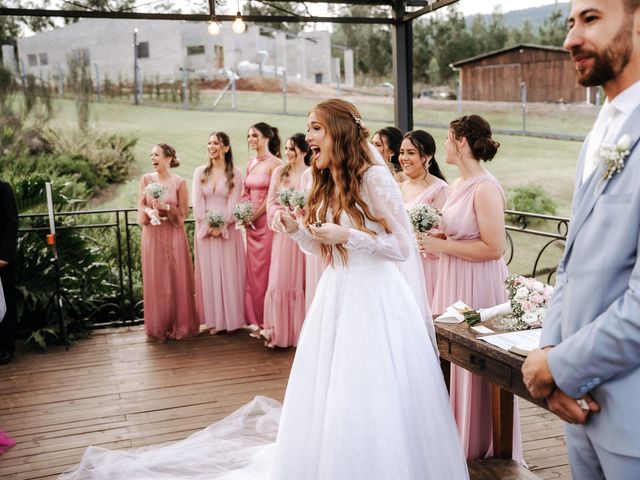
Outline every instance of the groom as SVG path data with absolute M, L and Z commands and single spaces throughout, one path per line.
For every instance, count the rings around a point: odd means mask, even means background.
M 638 257 L 640 237 L 640 66 L 640 0 L 572 0 L 568 33 L 564 46 L 570 52 L 577 71 L 578 81 L 585 86 L 602 86 L 608 98 L 583 146 L 578 163 L 570 226 L 563 257 L 557 269 L 555 293 L 546 314 L 540 349 L 530 354 L 523 367 L 525 384 L 534 397 L 547 399 L 549 408 L 566 421 L 566 437 L 573 478 L 583 480 L 599 479 L 628 480 L 640 478 L 640 261 Z

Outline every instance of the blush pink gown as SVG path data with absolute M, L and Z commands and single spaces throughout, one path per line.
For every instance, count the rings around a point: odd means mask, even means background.
M 267 214 L 265 213 L 253 221 L 254 228 L 246 227 L 246 280 L 245 303 L 245 317 L 248 324 L 254 325 L 263 328 L 264 306 L 264 300 L 268 284 L 273 235 L 273 231 L 268 226 Z M 268 154 L 264 156 L 250 158 L 245 179 L 242 201 L 251 201 L 255 212 L 268 196 L 271 175 L 260 173 L 252 173 L 252 169 L 260 162 L 272 157 Z
M 447 199 L 449 186 L 444 180 L 436 178 L 434 182 L 426 188 L 424 192 L 413 200 L 405 203 L 406 210 L 409 210 L 417 205 L 427 205 L 435 207 L 441 211 Z M 433 306 L 433 301 L 435 288 L 437 281 L 437 273 L 440 254 L 430 254 L 425 256 L 421 255 L 422 261 L 428 300 L 431 308 Z M 437 227 L 434 232 L 438 230 Z
M 244 302 L 245 288 L 245 256 L 243 239 L 240 231 L 235 228 L 233 209 L 240 199 L 242 191 L 242 175 L 239 168 L 234 168 L 233 187 L 231 191 L 227 188 L 227 176 L 223 175 L 214 186 L 210 178 L 204 185 L 201 181 L 205 166 L 195 169 L 193 180 L 192 197 L 193 211 L 196 222 L 194 237 L 195 264 L 196 305 L 200 320 L 215 331 L 232 331 L 245 326 Z M 227 225 L 222 231 L 222 236 L 212 237 L 207 234 L 209 228 L 205 219 L 206 212 L 216 212 L 224 215 Z
M 506 292 L 504 283 L 508 273 L 504 259 L 474 262 L 446 254 L 441 254 L 437 276 L 438 281 L 436 286 L 432 308 L 434 314 L 440 314 L 450 305 L 459 300 L 475 308 L 491 307 L 506 301 Z M 465 454 L 468 460 L 483 458 L 493 455 L 492 434 L 492 416 L 491 383 L 462 368 L 451 365 L 451 403 L 461 437 Z M 474 205 L 474 194 L 477 187 L 481 182 L 490 182 L 497 186 L 504 197 L 504 192 L 496 178 L 488 174 L 470 178 L 450 188 L 448 198 L 443 210 L 443 230 L 447 238 L 458 240 L 470 240 L 481 238 Z M 514 406 L 513 459 L 524 465 L 517 401 Z
M 262 334 L 266 337 L 268 346 L 288 347 L 297 345 L 298 339 L 304 320 L 306 311 L 305 298 L 305 256 L 294 241 L 286 233 L 274 232 L 268 287 L 265 298 L 264 309 L 264 328 Z M 293 188 L 297 190 L 302 190 L 304 186 L 304 179 L 302 175 L 297 184 L 290 184 L 288 177 L 281 181 L 280 176 L 283 167 L 281 166 L 274 170 L 269 191 L 267 207 L 267 214 L 270 225 L 276 211 L 282 207 L 278 202 L 279 191 L 283 188 Z
M 157 226 L 152 225 L 144 210 L 152 206 L 152 198 L 148 196 L 142 197 L 138 205 L 138 222 L 142 227 L 141 247 L 144 303 L 144 323 L 147 336 L 161 341 L 170 338 L 180 339 L 198 334 L 200 322 L 195 310 L 194 293 L 194 280 L 191 256 L 184 227 L 184 218 L 178 206 L 178 188 L 185 180 L 174 175 L 165 203 L 172 207 L 166 214 L 167 219 Z M 147 174 L 142 177 L 144 186 L 154 181 L 155 174 Z

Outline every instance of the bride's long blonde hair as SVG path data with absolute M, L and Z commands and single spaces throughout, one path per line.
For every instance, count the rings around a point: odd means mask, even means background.
M 344 212 L 348 215 L 355 228 L 373 235 L 377 234 L 365 225 L 365 219 L 381 224 L 386 232 L 390 233 L 388 222 L 383 218 L 376 218 L 360 195 L 360 190 L 364 174 L 374 163 L 367 142 L 369 131 L 362 121 L 360 113 L 354 105 L 341 99 L 329 99 L 316 105 L 313 110 L 332 141 L 331 151 L 322 153 L 329 156 L 329 167 L 324 169 L 319 169 L 312 164 L 313 186 L 309 194 L 305 222 L 307 226 L 317 221 L 326 222 L 328 208 L 332 206 L 335 191 L 338 186 L 337 208 L 333 213 L 333 222 L 340 225 L 340 215 Z M 343 245 L 335 245 L 343 260 L 347 261 L 347 252 Z M 332 246 L 322 244 L 321 248 L 324 257 L 332 253 Z

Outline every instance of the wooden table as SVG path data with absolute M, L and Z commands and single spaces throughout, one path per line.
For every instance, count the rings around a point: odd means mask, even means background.
M 513 408 L 513 398 L 514 394 L 544 408 L 548 408 L 543 401 L 533 399 L 529 394 L 523 382 L 521 368 L 525 358 L 506 351 L 479 339 L 483 334 L 476 333 L 465 323 L 451 324 L 435 322 L 435 326 L 438 346 L 441 358 L 441 366 L 449 389 L 450 364 L 453 363 L 489 380 L 492 384 L 492 407 L 494 456 L 499 459 L 510 460 L 512 456 Z M 538 478 L 524 469 L 519 475 L 511 478 Z M 507 462 L 512 470 L 516 462 Z

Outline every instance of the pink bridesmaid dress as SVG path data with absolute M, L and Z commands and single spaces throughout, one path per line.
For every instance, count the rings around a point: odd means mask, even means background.
M 178 190 L 184 179 L 174 175 L 172 184 L 168 189 L 168 195 L 165 201 L 171 207 L 167 213 L 161 212 L 168 218 L 157 226 L 152 225 L 144 210 L 152 206 L 152 198 L 148 196 L 142 198 L 138 205 L 138 222 L 142 227 L 141 247 L 144 303 L 144 323 L 147 336 L 161 341 L 170 338 L 182 339 L 199 333 L 199 320 L 195 310 L 194 293 L 194 280 L 191 256 L 184 227 L 184 218 L 178 206 Z M 154 174 L 147 174 L 143 176 L 144 187 L 155 180 Z
M 212 332 L 237 330 L 245 325 L 244 303 L 245 287 L 245 258 L 244 245 L 241 232 L 235 228 L 233 210 L 240 199 L 242 191 L 242 175 L 239 168 L 234 168 L 233 187 L 231 191 L 227 188 L 227 175 L 222 175 L 214 185 L 210 178 L 204 185 L 201 181 L 205 166 L 195 169 L 193 180 L 192 197 L 193 210 L 196 223 L 194 235 L 195 262 L 196 308 L 201 322 L 211 328 Z M 222 236 L 214 237 L 208 235 L 209 227 L 205 218 L 206 212 L 216 212 L 224 215 L 227 225 L 222 230 Z
M 459 300 L 475 308 L 491 307 L 506 301 L 505 280 L 508 274 L 504 259 L 473 262 L 456 256 L 441 253 L 437 277 L 437 283 L 432 304 L 433 314 L 440 314 L 450 305 Z M 451 370 L 450 399 L 466 456 L 468 460 L 481 459 L 493 455 L 491 383 L 462 368 L 452 365 Z M 490 182 L 496 185 L 504 197 L 504 193 L 498 181 L 489 173 L 462 181 L 450 188 L 448 198 L 443 210 L 443 230 L 447 238 L 458 240 L 471 240 L 481 238 L 474 205 L 474 194 L 477 187 L 481 182 Z M 514 407 L 513 459 L 524 465 L 520 428 L 519 414 L 516 400 Z
M 409 210 L 417 205 L 427 205 L 432 206 L 441 211 L 447 199 L 449 186 L 444 180 L 436 177 L 433 183 L 426 188 L 424 192 L 413 200 L 405 203 L 406 210 Z M 437 283 L 437 273 L 440 256 L 437 254 L 421 255 L 427 293 L 427 297 L 430 307 L 433 307 L 433 301 L 436 283 Z M 439 230 L 435 227 L 434 232 Z
M 245 303 L 245 316 L 247 323 L 263 328 L 264 300 L 268 284 L 273 235 L 273 231 L 268 227 L 267 212 L 253 220 L 253 228 L 246 227 L 246 280 Z M 260 206 L 267 199 L 271 177 L 266 173 L 252 173 L 252 169 L 260 162 L 270 158 L 271 154 L 266 155 L 254 157 L 249 161 L 246 177 L 244 181 L 244 189 L 242 201 L 251 201 L 255 212 Z
M 324 271 L 326 264 L 321 256 L 312 254 L 305 254 L 305 311 L 308 311 L 315 294 L 316 289 L 321 276 Z M 302 175 L 302 182 L 307 191 L 311 190 L 313 179 L 312 169 L 308 168 Z
M 296 346 L 306 313 L 305 294 L 305 256 L 297 245 L 286 233 L 274 232 L 268 287 L 265 298 L 264 309 L 264 327 L 262 334 L 267 340 L 267 345 L 271 347 L 285 347 Z M 282 208 L 278 201 L 278 194 L 282 188 L 293 188 L 297 190 L 302 190 L 305 184 L 302 176 L 297 184 L 290 184 L 287 177 L 282 182 L 279 176 L 284 166 L 280 166 L 273 171 L 267 205 L 267 214 L 270 225 L 276 211 Z

